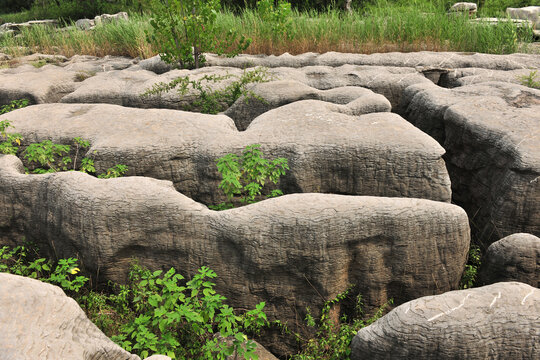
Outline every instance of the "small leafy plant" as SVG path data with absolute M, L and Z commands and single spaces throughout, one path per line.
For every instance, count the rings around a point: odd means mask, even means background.
M 68 145 L 56 144 L 49 140 L 45 140 L 40 143 L 35 143 L 31 144 L 23 151 L 24 157 L 30 164 L 34 164 L 38 166 L 31 171 L 36 174 L 50 173 L 62 171 L 80 171 L 86 173 L 92 174 L 96 172 L 94 160 L 87 157 L 81 159 L 80 165 L 77 164 L 79 153 L 82 149 L 87 149 L 90 145 L 89 141 L 77 137 L 73 139 L 75 146 L 75 154 L 73 158 L 69 155 L 72 146 Z M 108 169 L 105 173 L 98 175 L 98 178 L 106 179 L 124 176 L 129 168 L 125 165 L 117 164 L 113 167 Z
M 10 127 L 13 127 L 8 120 L 0 121 L 0 154 L 13 155 L 17 154 L 18 147 L 21 144 L 22 136 L 19 134 L 14 133 L 12 134 L 7 133 L 7 129 Z
M 26 99 L 22 99 L 18 100 L 14 100 L 9 103 L 10 104 L 0 106 L 0 115 L 4 114 L 17 109 L 25 107 L 29 105 L 29 101 Z
M 218 171 L 222 176 L 222 180 L 219 186 L 227 197 L 228 203 L 220 204 L 216 206 L 210 206 L 211 209 L 217 210 L 221 210 L 233 207 L 231 202 L 235 196 L 240 196 L 240 201 L 246 204 L 254 202 L 256 197 L 260 195 L 264 185 L 269 182 L 277 184 L 281 176 L 285 175 L 287 169 L 289 170 L 288 160 L 284 158 L 277 158 L 271 161 L 264 158 L 259 144 L 253 144 L 245 148 L 241 157 L 234 154 L 228 154 L 218 159 L 217 164 Z M 284 194 L 281 190 L 276 189 L 271 191 L 268 197 L 276 197 Z
M 54 265 L 52 261 L 41 258 L 37 258 L 37 249 L 23 245 L 12 248 L 5 246 L 0 249 L 0 271 L 41 280 L 41 281 L 58 285 L 67 291 L 78 292 L 89 279 L 83 276 L 73 276 L 80 271 L 77 265 L 77 259 L 71 258 L 65 259 L 61 259 Z
M 360 329 L 371 324 L 380 318 L 383 314 L 385 309 L 394 302 L 391 300 L 377 309 L 374 315 L 366 320 L 362 320 L 363 315 L 362 304 L 363 306 L 361 295 L 356 296 L 355 307 L 355 315 L 349 318 L 345 315 L 341 316 L 338 323 L 331 320 L 330 312 L 332 308 L 341 303 L 350 296 L 352 285 L 349 288 L 324 304 L 319 319 L 314 318 L 309 309 L 306 318 L 307 326 L 315 331 L 315 336 L 307 338 L 303 338 L 300 334 L 295 334 L 298 341 L 301 345 L 302 350 L 298 353 L 292 356 L 290 360 L 345 360 L 350 358 L 351 350 L 350 344 L 353 338 Z
M 468 258 L 468 262 L 465 266 L 465 269 L 462 276 L 460 283 L 460 289 L 468 289 L 473 287 L 475 282 L 477 278 L 478 270 L 481 264 L 481 250 L 479 246 L 475 245 L 471 245 L 469 252 Z
M 203 65 L 205 61 L 204 52 L 211 50 L 219 55 L 224 54 L 231 57 L 246 49 L 252 41 L 240 35 L 231 29 L 224 35 L 218 35 L 216 24 L 216 19 L 221 6 L 220 0 L 155 0 L 153 4 L 153 17 L 150 23 L 154 31 L 146 33 L 148 42 L 156 45 L 160 52 L 160 56 L 166 62 L 184 68 L 198 68 Z
M 522 85 L 532 88 L 540 89 L 540 77 L 537 70 L 531 70 L 529 74 L 521 76 L 520 80 Z
M 207 267 L 202 267 L 194 277 L 183 285 L 184 278 L 172 268 L 165 273 L 159 270 L 153 272 L 135 266 L 130 275 L 132 305 L 134 310 L 138 315 L 121 327 L 121 334 L 112 338 L 126 350 L 138 353 L 143 358 L 154 352 L 165 354 L 174 359 L 194 358 L 199 359 L 226 359 L 229 355 L 241 356 L 247 359 L 257 359 L 254 342 L 248 340 L 242 329 L 258 329 L 268 323 L 263 309 L 265 304 L 261 303 L 241 316 L 235 314 L 234 310 L 222 302 L 226 299 L 214 290 L 214 283 L 209 280 L 218 276 Z
M 210 114 L 216 114 L 227 109 L 241 96 L 245 96 L 247 102 L 251 98 L 258 98 L 254 93 L 248 90 L 248 85 L 256 83 L 260 83 L 269 81 L 270 77 L 266 68 L 258 68 L 250 71 L 245 70 L 241 76 L 237 77 L 229 74 L 225 75 L 204 75 L 200 80 L 192 80 L 187 76 L 177 78 L 168 83 L 158 83 L 141 95 L 143 98 L 152 95 L 158 95 L 176 89 L 181 96 L 185 96 L 192 89 L 196 91 L 197 96 L 190 106 L 184 108 L 184 110 L 189 111 L 197 110 L 203 113 Z M 230 84 L 219 90 L 212 89 L 218 87 L 222 82 L 232 78 L 236 78 Z

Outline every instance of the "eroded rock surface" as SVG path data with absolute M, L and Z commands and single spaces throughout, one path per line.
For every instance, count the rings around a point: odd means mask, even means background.
M 479 279 L 480 283 L 485 284 L 490 284 L 503 281 L 518 281 L 536 287 L 540 287 L 540 238 L 530 234 L 513 234 L 491 244 L 488 249 L 482 260 L 482 266 Z
M 0 87 L 0 105 L 8 104 L 11 101 L 21 99 L 28 99 L 33 104 L 57 102 L 66 95 L 74 91 L 79 85 L 76 80 L 76 72 L 66 70 L 57 66 L 51 65 L 46 65 L 40 68 L 36 68 L 27 64 L 15 68 L 11 68 L 0 70 L 0 76 L 1 80 Z
M 66 296 L 59 287 L 36 280 L 15 275 L 0 273 L 0 344 L 0 358 L 4 360 L 27 360 L 34 359 L 53 360 L 62 359 L 85 360 L 141 360 L 138 356 L 128 353 L 113 342 L 105 335 L 88 319 L 83 311 L 73 299 Z
M 247 144 L 261 144 L 266 157 L 287 157 L 291 169 L 281 181 L 281 187 L 286 193 L 301 192 L 316 192 L 381 196 L 423 198 L 448 202 L 451 196 L 449 179 L 442 156 L 444 151 L 440 145 L 398 115 L 391 113 L 375 113 L 359 115 L 365 111 L 363 97 L 346 105 L 338 105 L 315 100 L 308 100 L 292 103 L 265 113 L 256 118 L 246 131 L 238 133 L 232 120 L 224 115 L 208 115 L 169 110 L 130 108 L 104 104 L 46 104 L 28 107 L 0 116 L 0 120 L 9 119 L 17 132 L 24 136 L 24 145 L 49 139 L 59 143 L 70 143 L 74 137 L 81 137 L 93 143 L 86 155 L 94 157 L 97 171 L 103 171 L 117 164 L 128 165 L 131 175 L 138 175 L 173 181 L 177 190 L 194 199 L 210 205 L 226 200 L 218 189 L 221 178 L 215 165 L 218 158 L 228 153 L 240 154 Z
M 286 321 L 294 328 L 299 313 L 304 317 L 306 307 L 320 309 L 324 301 L 334 297 L 352 284 L 356 285 L 368 307 L 378 306 L 392 297 L 397 304 L 422 296 L 455 289 L 458 285 L 467 256 L 470 238 L 467 216 L 461 208 L 447 203 L 417 199 L 332 195 L 328 194 L 293 194 L 226 211 L 215 212 L 177 192 L 170 182 L 140 177 L 129 177 L 105 180 L 77 172 L 25 176 L 19 158 L 5 155 L 0 157 L 0 245 L 20 240 L 22 235 L 44 250 L 54 248 L 58 258 L 76 256 L 90 272 L 98 272 L 103 280 L 124 281 L 132 258 L 140 258 L 140 264 L 154 269 L 175 267 L 187 276 L 206 264 L 220 275 L 216 281 L 218 291 L 228 298 L 231 305 L 249 309 L 262 300 L 267 302 L 267 313 Z M 284 345 L 279 343 L 269 344 L 272 351 Z
M 467 290 L 453 291 L 439 295 L 420 298 L 401 305 L 368 327 L 361 329 L 353 339 L 351 359 L 355 360 L 366 359 L 466 359 L 496 358 L 507 359 L 534 359 L 540 357 L 540 350 L 538 346 L 540 339 L 540 290 L 525 284 L 514 282 L 508 282 Z
M 540 234 L 540 143 L 538 139 L 540 124 L 540 91 L 515 84 L 496 82 L 488 82 L 451 89 L 444 89 L 431 85 L 420 84 L 409 87 L 404 94 L 404 103 L 408 104 L 403 115 L 416 126 L 439 141 L 447 149 L 445 157 L 452 182 L 453 200 L 468 211 L 480 239 L 488 243 L 517 232 Z
M 278 56 L 241 55 L 234 58 L 226 58 L 208 55 L 206 62 L 210 65 L 226 66 L 243 68 L 255 66 L 276 67 L 291 67 L 295 68 L 318 65 L 335 67 L 347 64 L 354 65 L 386 66 L 393 67 L 430 67 L 435 66 L 452 69 L 470 67 L 505 70 L 540 68 L 540 59 L 537 55 L 527 54 L 494 55 L 490 54 L 450 52 L 438 52 L 422 51 L 410 53 L 395 53 L 357 54 L 330 52 L 322 54 L 312 53 L 307 53 L 295 56 L 286 53 Z

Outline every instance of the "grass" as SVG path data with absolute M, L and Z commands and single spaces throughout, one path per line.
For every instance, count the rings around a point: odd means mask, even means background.
M 511 23 L 502 23 L 496 26 L 469 23 L 467 17 L 446 15 L 446 7 L 424 2 L 402 4 L 390 3 L 386 0 L 380 0 L 375 4 L 348 14 L 333 9 L 322 13 L 293 11 L 289 38 L 273 33 L 271 23 L 262 21 L 256 12 L 248 9 L 239 14 L 225 10 L 219 14 L 217 22 L 221 34 L 225 34 L 229 29 L 236 29 L 254 41 L 244 53 L 253 54 L 281 54 L 287 52 L 293 54 L 309 52 L 325 53 L 331 51 L 357 53 L 429 51 L 454 51 L 502 54 L 522 51 L 519 44 L 532 41 L 532 32 L 525 29 L 518 29 Z M 146 41 L 145 31 L 151 31 L 149 15 L 132 14 L 129 21 L 99 26 L 92 31 L 84 31 L 72 28 L 62 31 L 55 31 L 45 27 L 33 27 L 23 31 L 20 37 L 6 36 L 0 39 L 0 51 L 20 56 L 28 49 L 37 52 L 70 56 L 77 54 L 100 56 L 111 55 L 146 58 L 153 56 L 159 51 Z

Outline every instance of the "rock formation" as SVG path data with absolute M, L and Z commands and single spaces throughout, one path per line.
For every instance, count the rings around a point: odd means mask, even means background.
M 537 345 L 540 340 L 540 290 L 525 284 L 514 282 L 507 282 L 467 290 L 453 291 L 439 295 L 420 298 L 401 305 L 368 327 L 361 329 L 353 339 L 351 360 L 370 359 L 440 359 L 473 358 L 532 359 L 540 357 L 540 350 Z
M 479 283 L 484 284 L 490 284 L 503 281 L 517 281 L 528 284 L 535 287 L 540 287 L 540 239 L 534 235 L 520 233 L 522 234 L 513 234 L 491 244 L 488 249 L 482 260 L 482 265 L 479 278 Z

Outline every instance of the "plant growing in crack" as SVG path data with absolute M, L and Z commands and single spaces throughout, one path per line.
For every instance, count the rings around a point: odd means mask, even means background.
M 268 68 L 257 68 L 252 70 L 245 70 L 241 76 L 237 76 L 229 74 L 223 75 L 205 75 L 198 80 L 192 80 L 187 76 L 177 78 L 168 83 L 161 82 L 156 84 L 141 95 L 143 99 L 153 95 L 160 95 L 166 92 L 176 89 L 181 97 L 186 96 L 193 89 L 196 93 L 196 99 L 189 105 L 184 107 L 183 110 L 190 111 L 198 110 L 203 113 L 210 114 L 216 114 L 225 110 L 233 104 L 236 100 L 242 96 L 248 101 L 254 98 L 265 101 L 247 88 L 250 84 L 261 83 L 270 81 L 271 77 L 268 73 Z M 223 87 L 223 82 L 230 79 L 234 79 L 231 83 Z
M 256 201 L 256 197 L 261 195 L 261 192 L 265 184 L 269 182 L 274 184 L 278 183 L 280 177 L 284 175 L 289 168 L 288 161 L 286 158 L 277 158 L 271 161 L 264 158 L 259 144 L 254 144 L 246 147 L 241 157 L 230 153 L 218 159 L 217 164 L 218 170 L 222 177 L 219 187 L 227 195 L 228 202 L 213 206 L 208 207 L 214 210 L 225 210 L 233 207 L 232 201 L 235 196 L 239 196 L 242 203 L 249 204 Z M 283 195 L 282 190 L 276 189 L 271 191 L 267 197 L 275 197 Z
M 538 70 L 531 70 L 529 74 L 528 75 L 524 75 L 520 77 L 521 84 L 528 87 L 538 89 L 540 89 L 540 75 L 538 75 Z

